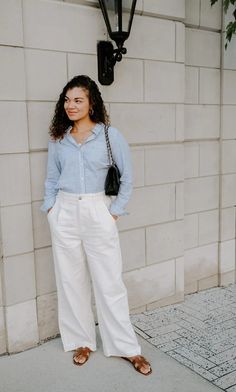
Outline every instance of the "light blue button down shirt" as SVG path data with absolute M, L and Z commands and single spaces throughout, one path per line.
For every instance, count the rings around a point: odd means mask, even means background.
M 92 134 L 82 144 L 78 144 L 70 132 L 72 125 L 68 128 L 64 136 L 63 140 L 48 140 L 48 147 L 47 176 L 45 182 L 45 186 L 44 203 L 40 206 L 40 210 L 45 212 L 54 205 L 59 189 L 66 192 L 81 194 L 103 192 L 109 163 L 103 123 L 97 123 L 92 130 Z M 112 197 L 112 201 L 110 207 L 110 213 L 114 215 L 126 215 L 125 207 L 131 195 L 133 186 L 132 183 L 132 166 L 130 150 L 127 142 L 118 129 L 109 126 L 109 138 L 114 161 L 116 162 L 121 174 L 121 182 L 119 192 L 116 197 Z

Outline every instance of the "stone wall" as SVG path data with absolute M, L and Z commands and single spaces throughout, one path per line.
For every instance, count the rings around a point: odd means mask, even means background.
M 138 0 L 131 35 L 126 45 L 128 52 L 124 59 L 115 66 L 115 82 L 110 86 L 99 86 L 114 125 L 124 134 L 131 147 L 134 171 L 134 192 L 128 207 L 129 214 L 118 220 L 124 265 L 124 279 L 128 290 L 131 312 L 147 310 L 183 300 L 186 293 L 234 281 L 235 261 L 234 251 L 236 182 L 235 157 L 235 127 L 233 122 L 236 102 L 236 41 L 225 54 L 221 45 L 221 4 L 211 9 L 208 0 L 170 0 Z M 0 215 L 1 239 L 0 284 L 0 353 L 21 351 L 57 334 L 57 299 L 49 229 L 46 217 L 39 209 L 43 198 L 47 156 L 48 127 L 58 95 L 65 83 L 76 74 L 87 74 L 97 80 L 96 44 L 98 40 L 107 39 L 106 29 L 97 0 L 58 1 L 54 0 L 9 0 L 0 4 L 0 139 Z

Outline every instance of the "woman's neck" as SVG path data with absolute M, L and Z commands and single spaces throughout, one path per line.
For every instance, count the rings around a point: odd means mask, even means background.
M 85 121 L 81 120 L 79 121 L 74 121 L 73 127 L 75 131 L 82 132 L 88 131 L 88 130 L 92 128 L 97 124 L 91 121 Z

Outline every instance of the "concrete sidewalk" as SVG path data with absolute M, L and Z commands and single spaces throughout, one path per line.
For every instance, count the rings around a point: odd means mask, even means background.
M 223 391 L 178 362 L 140 337 L 138 337 L 140 343 L 142 347 L 142 354 L 148 358 L 152 364 L 153 372 L 150 376 L 145 377 L 134 370 L 131 364 L 126 361 L 116 357 L 107 358 L 103 355 L 101 342 L 97 327 L 98 346 L 96 352 L 92 354 L 88 362 L 82 367 L 75 366 L 72 361 L 73 351 L 64 353 L 60 337 L 56 338 L 37 347 L 20 353 L 0 357 L 0 392 L 7 392 L 113 392 L 117 391 L 140 392 L 219 392 Z

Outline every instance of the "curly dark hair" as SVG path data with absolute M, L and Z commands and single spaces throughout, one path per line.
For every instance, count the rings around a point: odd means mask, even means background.
M 106 125 L 110 125 L 110 120 L 105 107 L 101 94 L 97 85 L 89 76 L 85 75 L 79 75 L 72 78 L 65 86 L 62 91 L 56 104 L 54 115 L 49 128 L 49 132 L 50 136 L 54 139 L 63 139 L 65 133 L 67 129 L 70 125 L 73 125 L 73 121 L 69 119 L 65 111 L 64 106 L 65 96 L 68 90 L 77 87 L 87 90 L 89 99 L 89 103 L 91 104 L 93 110 L 91 115 L 89 112 L 90 119 L 94 122 L 98 123 L 100 122 Z

